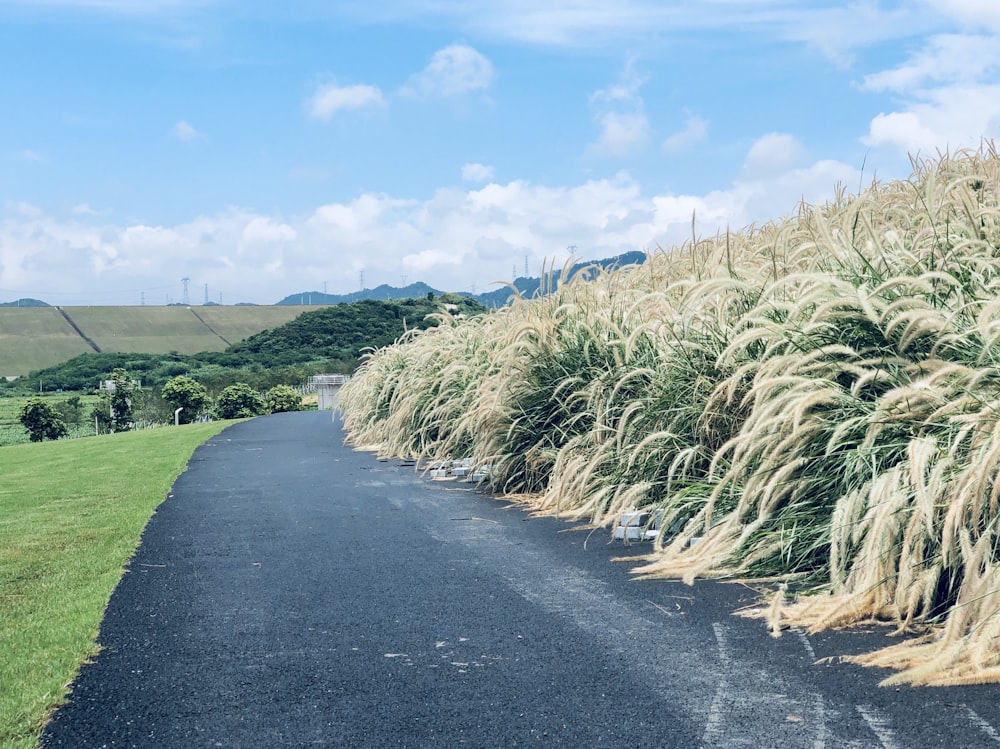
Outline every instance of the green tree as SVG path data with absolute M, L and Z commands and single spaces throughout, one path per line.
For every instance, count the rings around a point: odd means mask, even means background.
M 80 395 L 73 395 L 66 400 L 55 403 L 54 407 L 58 414 L 58 417 L 68 425 L 79 425 L 83 414 L 83 404 Z
M 173 409 L 182 408 L 179 417 L 179 423 L 191 423 L 208 408 L 209 402 L 207 390 L 200 383 L 185 375 L 179 375 L 168 381 L 161 390 L 161 396 Z
M 124 368 L 119 367 L 112 370 L 109 392 L 109 405 L 110 427 L 113 432 L 129 431 L 134 425 L 133 404 L 139 392 L 138 384 Z
M 265 395 L 265 405 L 268 413 L 274 413 L 296 411 L 301 410 L 301 397 L 297 391 L 288 385 L 281 385 L 279 384 L 269 389 Z
M 237 383 L 224 388 L 220 393 L 216 402 L 215 413 L 218 418 L 225 419 L 247 418 L 263 414 L 265 410 L 265 403 L 260 394 L 246 383 Z
M 67 426 L 59 417 L 58 413 L 52 405 L 42 398 L 34 397 L 22 404 L 19 413 L 19 419 L 22 425 L 28 430 L 31 442 L 40 442 L 46 439 L 55 440 L 68 434 Z

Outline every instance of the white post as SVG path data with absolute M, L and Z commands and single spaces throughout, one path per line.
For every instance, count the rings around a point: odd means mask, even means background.
M 179 416 L 181 412 L 183 409 L 183 407 L 180 407 L 175 410 L 174 414 L 175 422 L 175 426 L 179 426 Z

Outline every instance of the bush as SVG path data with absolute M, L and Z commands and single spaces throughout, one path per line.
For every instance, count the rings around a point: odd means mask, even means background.
M 208 407 L 209 399 L 205 387 L 188 376 L 180 375 L 167 382 L 162 389 L 161 396 L 173 409 L 182 408 L 179 418 L 179 423 L 191 423 Z
M 276 385 L 267 391 L 265 395 L 265 404 L 268 413 L 273 413 L 297 411 L 302 409 L 301 397 L 298 392 L 289 386 L 285 385 Z
M 221 419 L 228 419 L 247 418 L 263 414 L 265 410 L 265 402 L 259 393 L 245 383 L 236 383 L 223 389 L 218 396 L 215 409 L 215 415 Z
M 29 432 L 29 437 L 32 442 L 40 442 L 46 439 L 54 440 L 67 435 L 68 431 L 66 424 L 59 418 L 59 414 L 51 404 L 41 398 L 35 397 L 23 403 L 19 412 L 19 419 L 21 423 Z

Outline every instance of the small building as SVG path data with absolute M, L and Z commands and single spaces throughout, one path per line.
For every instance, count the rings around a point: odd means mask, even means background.
M 339 403 L 339 390 L 350 379 L 348 375 L 339 374 L 325 374 L 310 377 L 308 381 L 309 386 L 316 388 L 319 410 L 337 410 Z

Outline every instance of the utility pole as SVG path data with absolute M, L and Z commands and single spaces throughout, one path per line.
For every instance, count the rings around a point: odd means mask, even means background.
M 208 285 L 206 282 L 204 285 L 204 303 L 207 305 L 209 301 L 208 290 Z

